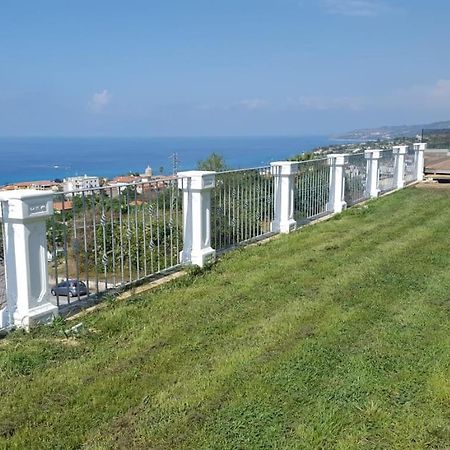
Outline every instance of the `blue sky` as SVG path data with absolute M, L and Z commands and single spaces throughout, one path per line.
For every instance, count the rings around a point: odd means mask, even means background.
M 416 0 L 121 0 L 62 1 L 58 0 L 0 0 L 0 136 L 105 136 L 300 135 L 330 133 L 369 126 L 450 120 L 450 62 L 448 46 L 450 39 L 450 2 L 443 0 L 425 2 Z

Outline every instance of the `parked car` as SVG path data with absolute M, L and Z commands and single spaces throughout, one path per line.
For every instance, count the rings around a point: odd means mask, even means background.
M 66 296 L 70 297 L 87 295 L 88 292 L 86 284 L 82 281 L 74 279 L 69 279 L 55 285 L 51 290 L 51 294 L 55 296 L 57 295 L 62 296 Z

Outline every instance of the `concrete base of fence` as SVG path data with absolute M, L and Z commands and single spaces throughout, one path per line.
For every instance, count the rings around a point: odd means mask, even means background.
M 0 330 L 8 329 L 9 327 L 9 316 L 8 311 L 6 307 L 0 309 Z
M 190 251 L 184 251 L 180 252 L 180 260 L 181 264 L 186 265 L 196 265 L 200 267 L 204 267 L 207 264 L 214 262 L 216 258 L 216 251 L 210 247 L 209 248 L 205 248 L 194 252 Z
M 47 324 L 52 322 L 54 318 L 58 316 L 59 314 L 57 306 L 47 302 L 43 304 L 29 309 L 27 314 L 24 315 L 17 311 L 13 314 L 13 324 L 19 327 L 27 329 L 38 324 Z
M 297 221 L 293 219 L 291 219 L 280 223 L 272 222 L 271 227 L 271 231 L 274 232 L 278 232 L 283 234 L 287 234 L 292 232 L 296 230 L 297 228 Z

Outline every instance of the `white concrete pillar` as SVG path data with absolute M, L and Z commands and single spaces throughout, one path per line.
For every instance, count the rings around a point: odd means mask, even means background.
M 281 161 L 271 163 L 271 168 L 274 179 L 274 219 L 272 223 L 272 231 L 282 233 L 289 233 L 297 228 L 297 224 L 294 218 L 294 199 L 295 177 L 298 172 L 299 162 Z
M 366 187 L 366 195 L 371 198 L 377 198 L 380 192 L 378 188 L 379 170 L 379 160 L 381 156 L 380 150 L 365 150 L 365 156 L 367 163 L 367 167 L 366 174 L 367 178 Z
M 330 169 L 329 201 L 327 205 L 327 211 L 332 212 L 339 213 L 346 208 L 347 205 L 344 199 L 345 178 L 344 175 L 344 167 L 347 161 L 348 154 L 331 154 L 327 156 Z
M 0 199 L 3 203 L 2 214 L 5 237 L 5 266 L 7 301 L 7 327 L 17 326 L 27 329 L 34 324 L 50 322 L 58 313 L 58 308 L 50 302 L 47 253 L 46 219 L 53 215 L 53 193 L 48 191 L 30 190 L 16 190 L 0 192 Z
M 191 264 L 203 267 L 206 263 L 214 261 L 216 252 L 211 247 L 211 226 L 210 221 L 211 193 L 211 189 L 215 187 L 215 172 L 207 171 L 187 171 L 178 173 L 178 185 L 183 193 L 183 249 L 180 255 L 182 264 Z
M 424 177 L 424 153 L 427 147 L 427 143 L 414 143 L 415 158 L 416 166 L 416 177 L 417 181 L 423 181 Z
M 393 152 L 395 160 L 394 167 L 394 180 L 395 188 L 400 189 L 404 187 L 405 183 L 404 179 L 405 169 L 405 156 L 407 152 L 408 146 L 404 145 L 400 146 L 393 146 Z

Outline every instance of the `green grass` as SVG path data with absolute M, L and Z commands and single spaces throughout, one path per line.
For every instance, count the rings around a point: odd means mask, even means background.
M 84 317 L 84 330 L 79 336 L 66 338 L 60 331 L 68 326 L 60 321 L 52 327 L 42 328 L 27 335 L 17 331 L 0 342 L 0 447 L 32 449 L 110 448 L 175 449 L 261 449 L 274 448 L 401 449 L 450 448 L 450 190 L 435 190 L 413 187 L 347 212 L 330 220 L 265 244 L 234 252 L 206 271 L 191 275 L 127 302 L 110 302 L 105 309 Z

